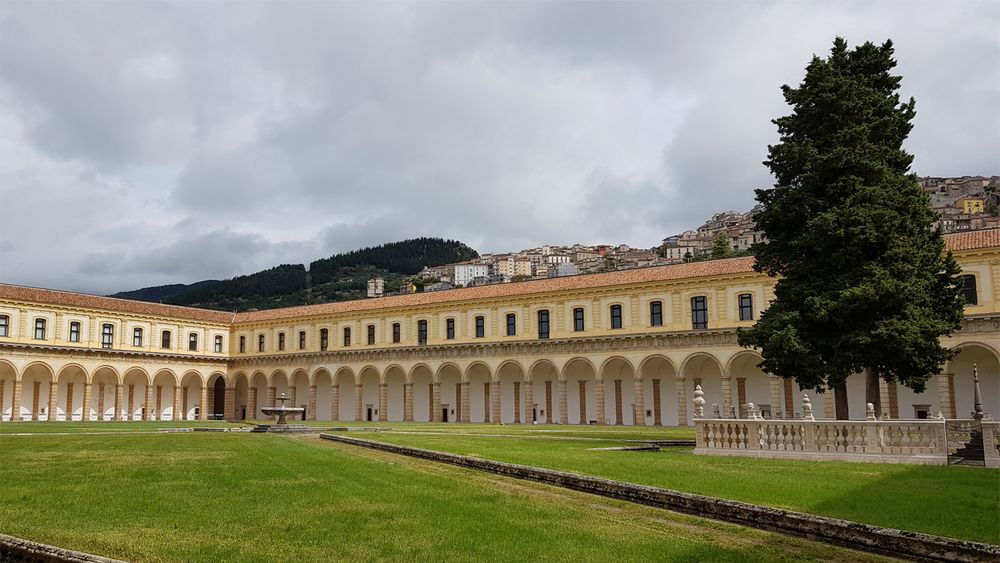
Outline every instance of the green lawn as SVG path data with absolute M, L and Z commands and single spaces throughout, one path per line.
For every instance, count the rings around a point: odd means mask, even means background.
M 104 435 L 0 435 L 0 532 L 62 546 L 135 561 L 328 561 L 423 560 L 446 561 L 537 560 L 560 561 L 665 561 L 875 560 L 861 554 L 772 534 L 472 471 L 308 438 L 240 433 L 182 433 L 138 434 L 116 433 Z M 523 438 L 524 442 L 561 446 L 565 440 Z M 498 444 L 500 439 L 480 437 L 480 442 Z M 418 440 L 424 435 L 396 436 Z
M 659 453 L 637 452 L 593 451 L 589 449 L 625 445 L 619 440 L 546 440 L 533 435 L 499 437 L 486 435 L 470 436 L 406 432 L 381 432 L 350 436 L 598 476 L 874 524 L 901 529 L 1000 544 L 1000 470 L 983 468 L 755 459 L 751 458 L 695 456 L 690 448 L 666 448 Z
M 104 422 L 61 422 L 6 422 L 0 423 L 0 434 L 41 433 L 135 432 L 151 432 L 165 429 L 182 428 L 213 427 L 217 428 L 230 427 L 238 427 L 244 425 L 217 421 L 192 421 L 160 422 L 156 421 Z

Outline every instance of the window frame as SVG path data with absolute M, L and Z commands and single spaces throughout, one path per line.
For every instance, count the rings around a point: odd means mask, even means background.
M 455 325 L 456 325 L 454 317 L 450 317 L 446 319 L 446 340 L 455 340 Z
M 306 331 L 302 330 L 304 331 L 299 331 L 299 349 L 303 351 L 306 347 Z
M 623 328 L 623 308 L 621 304 L 612 304 L 609 308 L 609 313 L 610 329 L 615 330 Z
M 585 329 L 585 312 L 583 307 L 577 307 L 572 309 L 573 316 L 574 332 L 583 332 Z
M 114 325 L 110 323 L 102 323 L 101 343 L 101 347 L 105 349 L 112 349 L 114 342 Z
M 961 290 L 966 306 L 978 306 L 978 295 L 977 276 L 973 274 L 966 274 L 961 276 L 962 280 Z M 969 298 L 971 294 L 972 299 Z
M 239 338 L 239 353 L 246 353 L 246 336 L 242 334 Z
M 42 318 L 36 318 L 34 325 L 34 340 L 45 340 L 47 326 L 46 319 Z
M 10 318 L 9 315 L 0 315 L 0 337 L 9 337 Z
M 368 324 L 367 327 L 367 341 L 368 345 L 375 345 L 376 337 L 376 326 L 373 324 Z
M 418 346 L 423 346 L 427 345 L 428 331 L 428 321 L 425 319 L 421 319 L 417 321 L 418 342 Z
M 742 293 L 737 295 L 738 321 L 750 321 L 754 320 L 753 309 L 753 295 L 750 293 Z M 745 299 L 747 303 L 743 303 Z
M 261 334 L 258 334 L 258 352 L 265 352 L 266 348 L 266 341 L 265 336 L 263 333 L 259 333 Z
M 278 335 L 278 351 L 284 351 L 285 349 L 285 341 L 286 341 L 284 332 L 279 332 Z
M 195 332 L 190 332 L 188 340 L 188 346 L 187 350 L 193 352 L 198 352 L 198 334 Z
M 161 340 L 160 344 L 162 349 L 172 349 L 172 334 L 170 330 L 161 330 Z
M 343 335 L 343 347 L 351 347 L 351 327 L 343 327 L 342 333 Z
M 707 296 L 693 296 L 691 299 L 692 330 L 708 330 L 708 303 Z M 696 307 L 696 304 L 700 304 L 702 307 Z
M 516 336 L 517 332 L 516 327 L 516 313 L 506 313 L 506 336 Z
M 485 338 L 485 316 L 481 315 L 474 316 L 475 330 L 475 338 Z
M 132 347 L 143 347 L 143 329 L 140 327 L 134 327 L 133 332 Z
M 663 326 L 663 302 L 660 300 L 654 300 L 649 302 L 650 320 L 650 326 L 654 327 L 657 326 Z
M 401 343 L 401 323 L 397 322 L 392 324 L 392 343 Z
M 538 339 L 550 339 L 551 333 L 551 315 L 549 309 L 541 309 L 537 311 L 537 323 Z
M 224 340 L 222 335 L 216 335 L 214 339 L 214 349 L 215 353 L 223 353 L 223 346 Z
M 320 351 L 327 351 L 329 348 L 329 329 L 325 328 L 320 328 Z
M 71 321 L 69 324 L 69 337 L 68 341 L 71 342 L 79 343 L 81 338 L 81 323 L 77 321 Z

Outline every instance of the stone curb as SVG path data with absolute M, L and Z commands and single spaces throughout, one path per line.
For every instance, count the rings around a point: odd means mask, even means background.
M 35 563 L 126 563 L 126 562 L 86 553 L 57 547 L 7 535 L 0 533 L 0 561 L 26 562 Z
M 970 562 L 1000 561 L 1000 546 L 875 526 L 856 522 L 766 507 L 735 501 L 565 472 L 398 445 L 333 435 L 324 433 L 319 436 L 327 440 L 480 470 L 506 476 L 538 482 L 612 498 L 794 536 L 864 551 L 920 561 L 947 561 Z

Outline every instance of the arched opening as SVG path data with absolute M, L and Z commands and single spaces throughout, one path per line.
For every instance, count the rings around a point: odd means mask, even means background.
M 974 389 L 973 366 L 977 369 L 980 382 L 980 387 L 984 413 L 990 415 L 996 420 L 1000 415 L 1000 362 L 995 352 L 985 346 L 977 344 L 968 344 L 960 347 L 958 354 L 950 361 L 944 373 L 952 375 L 953 384 L 948 384 L 947 375 L 940 386 L 947 394 L 948 387 L 953 387 L 953 396 L 954 410 L 949 406 L 954 418 L 963 419 L 971 418 L 974 408 Z
M 489 367 L 485 364 L 481 362 L 475 362 L 466 369 L 466 378 L 469 388 L 469 420 L 472 422 L 484 423 L 489 421 L 490 399 L 489 384 L 491 380 L 491 375 Z
M 53 382 L 54 378 L 52 370 L 48 365 L 40 362 L 36 362 L 29 365 L 22 374 L 21 383 L 21 397 L 20 416 L 21 420 L 29 420 L 34 421 L 55 419 L 53 411 L 55 407 L 55 393 Z
M 88 377 L 82 366 L 75 364 L 70 364 L 61 369 L 58 376 L 57 393 L 58 393 L 55 420 L 71 421 L 76 420 L 83 420 L 84 402 L 84 388 Z
M 361 387 L 361 420 L 369 422 L 375 422 L 379 420 L 380 405 L 379 388 L 379 374 L 377 369 L 372 366 L 365 366 L 359 373 L 359 380 Z
M 208 418 L 210 420 L 223 420 L 225 415 L 226 383 L 224 377 L 220 374 L 212 374 L 209 378 L 209 395 L 207 403 L 211 408 Z
M 405 374 L 401 367 L 397 365 L 393 365 L 386 368 L 384 376 L 385 383 L 387 387 L 388 399 L 388 407 L 387 420 L 395 422 L 404 420 L 405 408 Z
M 153 380 L 153 410 L 154 420 L 176 420 L 174 409 L 173 401 L 177 384 L 176 375 L 171 371 L 167 369 L 162 369 L 155 373 Z
M 234 400 L 234 414 L 235 420 L 245 420 L 252 417 L 253 413 L 249 411 L 248 403 L 249 397 L 249 382 L 245 373 L 239 372 L 233 376 Z
M 733 388 L 733 398 L 738 416 L 742 418 L 748 417 L 748 407 L 750 403 L 754 404 L 759 415 L 765 418 L 780 418 L 783 408 L 782 391 L 772 398 L 772 391 L 769 377 L 757 366 L 762 360 L 761 356 L 755 352 L 747 351 L 738 353 L 730 362 L 729 372 Z M 776 384 L 780 385 L 779 381 L 775 380 Z M 776 390 L 782 389 L 778 386 Z
M 268 404 L 268 389 L 269 387 L 267 379 L 264 373 L 258 371 L 253 374 L 250 381 L 250 388 L 248 394 L 248 411 L 252 420 L 263 420 L 267 418 L 260 409 Z
M 355 387 L 355 376 L 352 370 L 347 367 L 342 367 L 336 373 L 334 377 L 334 386 L 336 387 L 337 411 L 337 420 L 346 421 L 352 421 L 355 419 L 354 412 L 356 402 L 355 397 L 356 392 Z
M 677 404 L 675 392 L 676 370 L 672 362 L 664 356 L 654 355 L 644 359 L 640 365 L 639 370 L 644 386 L 645 409 L 651 416 L 646 419 L 650 424 L 659 426 L 666 425 L 672 426 L 677 424 Z
M 597 412 L 595 399 L 596 377 L 596 371 L 593 365 L 589 360 L 582 358 L 573 358 L 565 364 L 562 371 L 567 387 L 567 412 L 569 424 L 588 424 L 597 422 Z
M 123 420 L 130 421 L 143 420 L 147 405 L 147 388 L 150 384 L 148 372 L 140 368 L 134 367 L 126 371 L 123 378 L 123 387 L 120 407 Z
M 201 374 L 196 371 L 192 370 L 185 373 L 182 379 L 180 398 L 180 409 L 183 420 L 198 420 L 202 415 L 203 409 L 201 404 L 201 389 L 203 381 Z
M 722 374 L 722 368 L 716 357 L 703 353 L 696 353 L 688 358 L 682 366 L 682 373 L 684 380 L 684 395 L 678 397 L 678 410 L 686 415 L 686 419 L 678 422 L 691 426 L 694 415 L 694 407 L 692 402 L 695 388 L 700 385 L 704 393 L 706 418 L 714 418 L 716 406 L 722 417 L 732 417 L 734 412 L 730 405 L 726 405 L 723 398 L 721 382 Z M 681 409 L 682 400 L 685 408 Z
M 290 400 L 286 402 L 287 406 L 291 406 L 304 408 L 305 410 L 301 416 L 301 420 L 307 420 L 310 415 L 309 397 L 310 389 L 308 374 L 303 369 L 297 369 L 292 374 L 288 394 Z
M 96 369 L 92 377 L 91 384 L 92 395 L 91 400 L 91 408 L 95 414 L 96 420 L 101 421 L 115 420 L 116 410 L 116 390 L 120 381 L 118 373 L 112 368 L 108 366 L 103 366 Z
M 497 371 L 497 381 L 499 388 L 501 422 L 506 423 L 520 423 L 525 421 L 525 373 L 520 364 L 514 361 L 507 361 L 500 365 Z
M 635 394 L 635 383 L 634 370 L 630 362 L 620 357 L 610 359 L 603 364 L 601 372 L 601 378 L 604 383 L 605 415 L 607 423 L 617 425 L 635 425 L 636 409 L 642 406 Z
M 560 422 L 561 417 L 565 422 L 565 414 L 560 411 L 558 371 L 552 362 L 545 360 L 534 363 L 529 369 L 532 389 L 532 404 L 526 405 L 526 414 L 532 415 L 529 419 L 535 422 L 552 424 Z
M 413 420 L 420 422 L 427 422 L 431 421 L 433 390 L 433 375 L 429 367 L 423 364 L 419 364 L 411 368 L 410 375 L 411 387 L 413 395 Z
M 0 421 L 9 421 L 14 420 L 13 415 L 13 406 L 14 388 L 17 377 L 16 370 L 12 364 L 6 361 L 0 360 Z
M 290 398 L 289 391 L 289 384 L 288 377 L 282 370 L 277 370 L 270 375 L 269 387 L 265 402 L 265 406 L 277 406 L 279 403 L 278 399 L 283 395 Z M 267 418 L 276 419 L 277 415 L 271 415 Z M 286 406 L 293 406 L 287 401 L 285 401 Z
M 331 373 L 325 368 L 320 368 L 315 372 L 313 383 L 316 387 L 317 396 L 315 414 L 315 420 L 326 421 L 333 420 L 332 405 L 332 391 L 333 381 Z
M 463 408 L 461 398 L 461 372 L 455 364 L 447 363 L 438 368 L 437 376 L 440 392 L 439 419 L 444 422 L 458 422 L 463 420 L 468 420 L 467 413 L 463 413 Z

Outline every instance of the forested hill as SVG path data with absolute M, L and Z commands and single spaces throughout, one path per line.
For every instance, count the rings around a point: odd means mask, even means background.
M 308 270 L 301 264 L 280 265 L 263 271 L 222 281 L 208 280 L 188 285 L 180 284 L 164 285 L 117 293 L 111 297 L 116 297 L 231 311 L 273 308 L 365 298 L 368 279 L 380 275 L 385 278 L 387 292 L 398 290 L 401 282 L 427 266 L 434 266 L 478 258 L 477 252 L 461 242 L 436 238 L 419 238 L 347 252 L 312 262 Z

